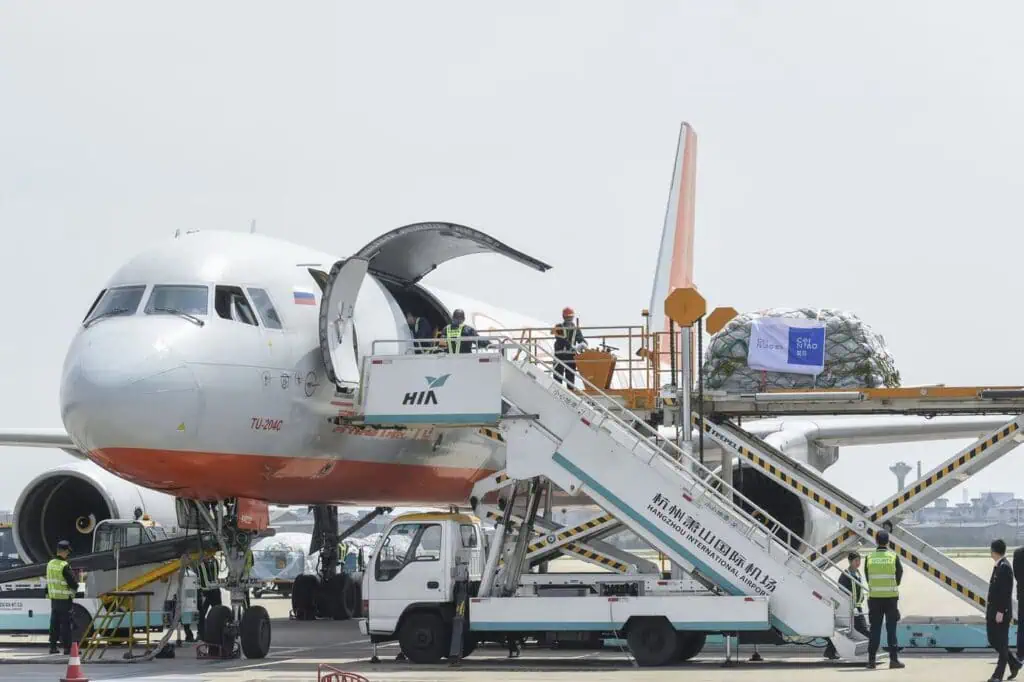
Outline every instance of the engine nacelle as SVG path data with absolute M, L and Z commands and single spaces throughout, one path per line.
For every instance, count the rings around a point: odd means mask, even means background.
M 64 538 L 71 543 L 73 556 L 92 552 L 93 531 L 98 522 L 108 519 L 131 520 L 146 513 L 155 522 L 170 529 L 176 526 L 174 497 L 135 485 L 107 472 L 92 462 L 82 461 L 55 468 L 33 479 L 24 489 L 15 505 L 13 537 L 18 552 L 26 563 L 43 562 L 53 557 L 57 542 Z

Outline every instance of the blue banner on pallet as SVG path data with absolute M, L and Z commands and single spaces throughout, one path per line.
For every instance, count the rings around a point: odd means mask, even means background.
M 822 373 L 825 359 L 825 324 L 814 320 L 781 318 L 763 318 L 752 321 L 747 363 L 750 368 L 768 371 L 815 375 Z

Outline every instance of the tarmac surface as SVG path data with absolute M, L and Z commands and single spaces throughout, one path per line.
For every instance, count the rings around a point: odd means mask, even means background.
M 907 651 L 900 655 L 907 667 L 901 670 L 889 670 L 885 661 L 873 672 L 858 664 L 825 661 L 821 649 L 810 647 L 760 647 L 761 662 L 749 662 L 752 646 L 741 647 L 737 665 L 726 667 L 724 649 L 710 645 L 692 662 L 664 668 L 636 668 L 627 653 L 612 646 L 598 651 L 577 649 L 553 650 L 528 647 L 519 658 L 508 659 L 504 647 L 480 647 L 457 667 L 444 663 L 430 667 L 395 661 L 397 643 L 378 646 L 379 664 L 370 663 L 370 645 L 359 633 L 355 622 L 303 622 L 287 620 L 290 600 L 270 596 L 256 601 L 267 608 L 272 618 L 273 644 L 269 657 L 260 661 L 237 659 L 230 661 L 196 660 L 194 644 L 177 647 L 175 658 L 130 664 L 118 661 L 119 651 L 109 651 L 102 662 L 83 663 L 83 673 L 91 681 L 118 680 L 141 682 L 290 682 L 317 680 L 317 664 L 328 664 L 344 671 L 358 673 L 372 681 L 399 680 L 420 682 L 439 680 L 529 680 L 537 682 L 580 680 L 676 680 L 683 676 L 691 682 L 749 680 L 763 682 L 811 682 L 851 680 L 868 674 L 873 681 L 987 680 L 994 669 L 995 657 L 992 650 L 954 654 L 943 651 Z M 15 682 L 56 681 L 65 675 L 67 657 L 47 655 L 44 636 L 0 639 L 0 680 Z M 903 584 L 903 614 L 928 615 L 977 615 L 976 611 L 908 569 Z M 957 560 L 972 570 L 987 577 L 992 560 L 975 557 Z M 568 560 L 557 567 L 577 571 L 583 567 Z

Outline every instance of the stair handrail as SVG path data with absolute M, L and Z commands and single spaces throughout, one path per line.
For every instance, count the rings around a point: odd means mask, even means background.
M 761 529 L 769 546 L 762 549 L 770 553 L 771 545 L 781 545 L 788 556 L 784 564 L 793 560 L 809 569 L 838 594 L 847 596 L 852 602 L 852 595 L 800 552 L 794 550 L 794 540 L 800 547 L 815 549 L 811 545 L 731 485 L 720 479 L 717 483 L 753 509 L 784 532 L 786 542 L 781 541 L 776 534 L 709 483 L 684 467 L 681 462 L 637 433 L 641 428 L 650 433 L 657 442 L 663 442 L 698 470 L 710 477 L 715 476 L 705 465 L 671 441 L 665 438 L 636 414 L 624 407 L 620 409 L 633 419 L 637 426 L 632 426 L 587 393 L 572 392 L 559 383 L 560 391 L 600 413 L 603 421 L 610 420 L 635 438 L 632 453 L 642 444 L 654 453 L 648 463 L 658 457 L 738 516 L 747 522 L 751 531 Z M 545 349 L 551 360 L 542 358 L 528 347 L 507 336 L 491 336 L 460 337 L 462 343 L 469 343 L 471 348 L 481 341 L 497 348 L 497 354 L 508 362 L 519 365 L 534 364 L 553 370 L 558 365 L 573 372 L 581 383 L 598 395 L 614 403 L 613 398 Z M 380 339 L 371 342 L 371 354 L 375 355 L 376 343 L 392 343 L 412 348 L 415 341 L 407 339 L 395 340 Z M 503 353 L 505 348 L 513 348 L 522 352 L 525 360 L 508 360 Z M 844 573 L 843 568 L 823 555 L 823 563 Z M 370 358 L 364 358 L 363 366 Z

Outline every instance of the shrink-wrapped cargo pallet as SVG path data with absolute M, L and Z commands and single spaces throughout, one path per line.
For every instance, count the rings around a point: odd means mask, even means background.
M 883 338 L 852 313 L 831 309 L 793 308 L 775 308 L 764 311 L 739 315 L 712 337 L 706 348 L 703 372 L 705 389 L 738 392 L 762 391 L 776 389 L 898 387 L 901 379 Z M 784 318 L 797 322 L 802 319 L 819 321 L 825 325 L 825 353 L 823 370 L 818 375 L 770 371 L 748 367 L 748 348 L 754 321 L 764 318 Z

